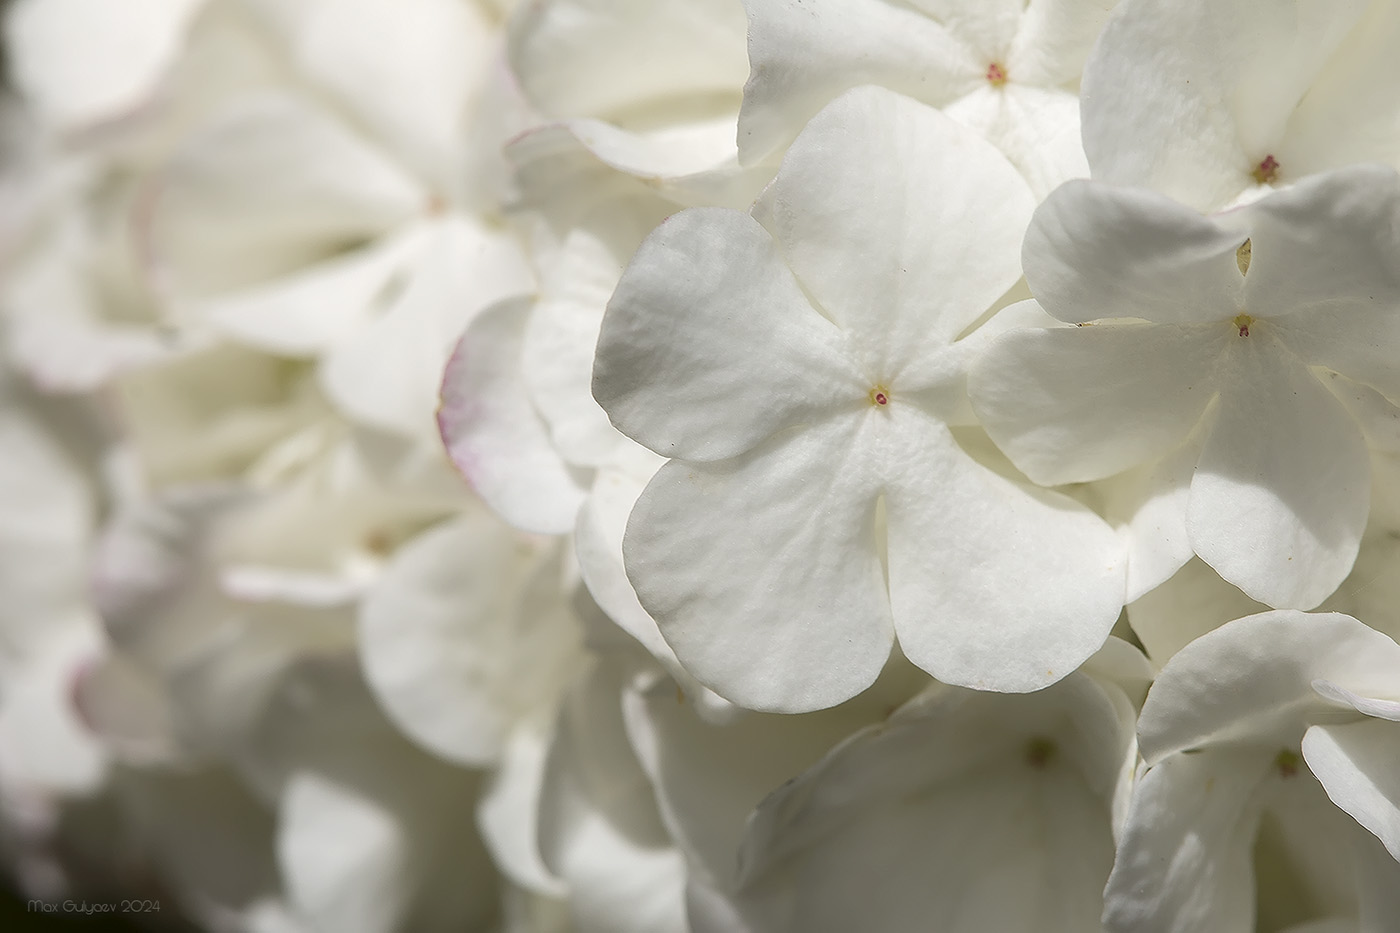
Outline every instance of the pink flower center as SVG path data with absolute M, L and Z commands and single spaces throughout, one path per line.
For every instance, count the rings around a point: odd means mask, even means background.
M 1007 75 L 1003 66 L 998 63 L 993 62 L 988 67 L 986 74 L 986 79 L 988 83 L 995 87 L 999 87 L 1004 86 L 1007 82 Z

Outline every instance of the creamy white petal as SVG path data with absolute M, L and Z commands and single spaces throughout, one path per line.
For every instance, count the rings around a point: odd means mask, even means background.
M 1357 424 L 1305 366 L 1270 338 L 1269 333 L 1261 332 L 1232 344 L 1232 353 L 1221 362 L 1224 375 L 1218 415 L 1207 438 L 1192 481 L 1187 514 L 1187 528 L 1195 552 L 1225 578 L 1256 600 L 1276 607 L 1313 608 L 1336 589 L 1353 567 L 1367 519 L 1370 488 L 1370 458 Z
M 994 147 L 934 109 L 881 88 L 861 88 L 843 95 L 814 118 L 791 148 L 755 212 L 771 230 L 794 274 L 822 311 L 849 334 L 873 382 L 889 382 L 929 348 L 945 346 L 980 317 L 1019 279 L 1018 251 L 1034 202 L 1015 170 Z
M 1101 479 L 1166 455 L 1186 441 L 1217 391 L 1216 361 L 1228 347 L 1229 332 L 1198 325 L 1120 324 L 1109 323 L 1075 328 L 1029 329 L 1011 332 L 993 341 L 971 367 L 968 384 L 973 406 L 989 435 L 1025 475 L 1044 486 Z
M 394 723 L 418 743 L 449 760 L 477 766 L 496 761 L 514 724 L 535 708 L 547 707 L 561 690 L 577 659 L 579 634 L 561 592 L 557 547 L 504 527 L 480 507 L 419 536 L 399 551 L 363 604 L 359 612 L 360 654 L 366 677 Z
M 674 460 L 661 470 L 644 491 L 630 519 L 624 546 L 628 573 L 640 598 L 686 669 L 722 696 L 748 708 L 793 712 L 832 706 L 869 686 L 883 667 L 894 637 L 876 536 L 876 486 L 867 420 L 859 414 L 830 419 L 778 437 L 735 460 L 704 465 Z
M 1176 653 L 1161 671 L 1147 700 L 1138 727 L 1144 756 L 1150 764 L 1173 752 L 1231 741 L 1246 741 L 1267 749 L 1295 747 L 1312 718 L 1334 707 L 1313 691 L 1312 682 L 1325 678 L 1365 696 L 1400 696 L 1400 645 L 1350 617 L 1335 613 L 1308 614 L 1289 610 L 1276 610 L 1238 619 L 1200 637 Z
M 1395 762 L 1400 759 L 1400 724 L 1372 719 L 1356 723 L 1313 726 L 1303 738 L 1302 751 L 1309 768 L 1322 784 L 1332 801 L 1380 839 L 1393 858 L 1400 862 L 1400 780 L 1396 776 Z
M 204 4 L 204 0 L 133 0 L 120 4 L 95 0 L 22 0 L 7 12 L 5 27 L 8 53 L 15 83 L 37 106 L 42 116 L 66 130 L 81 129 L 86 125 L 125 117 L 148 102 L 179 57 L 191 21 Z
M 1166 325 L 1226 321 L 1236 315 L 1246 279 L 1240 270 L 1236 255 L 1248 234 L 1150 191 L 1076 180 L 1059 188 L 1036 210 L 1022 250 L 1026 278 L 1034 296 L 1050 314 L 1071 324 L 1106 318 L 1139 318 Z
M 1064 496 L 1011 483 L 970 460 L 942 425 L 902 405 L 886 413 L 897 438 L 889 452 L 891 478 L 884 493 L 888 528 L 888 574 L 892 614 L 901 649 L 910 660 L 945 683 L 1002 691 L 1036 691 L 1073 671 L 1104 643 L 1123 606 L 1126 562 L 1121 538 L 1098 516 Z
M 618 286 L 603 323 L 594 370 L 594 394 L 619 430 L 663 456 L 710 461 L 739 455 L 784 428 L 809 421 L 837 406 L 866 407 L 871 384 L 853 365 L 846 350 L 847 337 L 813 308 L 786 265 L 779 247 L 753 218 L 735 211 L 697 208 L 670 217 L 640 248 Z
M 866 84 L 877 84 L 940 106 L 985 82 L 989 62 L 928 10 L 886 0 L 807 0 L 798 6 L 788 0 L 746 0 L 749 17 L 751 74 L 740 117 L 739 148 L 745 162 L 756 162 L 787 145 L 822 107 L 845 91 Z
M 521 356 L 530 307 L 526 300 L 507 300 L 481 313 L 465 333 L 447 364 L 437 418 L 440 432 L 449 457 L 487 503 L 508 522 L 524 530 L 545 534 L 561 534 L 572 527 L 585 492 L 580 480 L 551 444 L 546 426 L 532 404 L 521 371 Z

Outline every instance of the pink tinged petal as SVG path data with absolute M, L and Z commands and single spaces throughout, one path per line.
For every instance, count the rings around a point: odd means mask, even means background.
M 1149 191 L 1076 180 L 1059 188 L 1036 210 L 1021 253 L 1030 290 L 1051 315 L 1074 324 L 1106 318 L 1139 318 L 1162 324 L 1182 324 L 1230 320 L 1238 311 L 1245 278 L 1240 271 L 1236 253 L 1248 235 Z
M 522 364 L 529 394 L 549 427 L 550 437 L 562 456 L 572 463 L 600 465 L 613 459 L 622 440 L 593 396 L 591 387 L 595 352 L 604 314 L 626 261 L 659 219 L 648 212 L 620 209 L 613 203 L 615 218 L 596 228 L 591 225 L 572 229 L 560 245 L 559 252 L 540 265 L 540 290 L 525 330 Z
M 449 457 L 487 503 L 509 523 L 524 530 L 544 534 L 561 534 L 573 527 L 586 490 L 552 446 L 546 427 L 531 404 L 520 369 L 523 335 L 530 308 L 524 299 L 503 302 L 483 312 L 466 332 L 446 366 L 437 423 Z
M 204 297 L 247 286 L 321 260 L 378 236 L 423 212 L 428 197 L 417 181 L 342 123 L 294 97 L 267 95 L 246 100 L 185 141 L 158 178 L 151 210 L 151 248 L 157 281 L 178 300 Z
M 1266 747 L 1288 747 L 1297 742 L 1311 721 L 1336 709 L 1314 692 L 1313 682 L 1326 679 L 1363 695 L 1400 695 L 1400 647 L 1390 638 L 1343 614 L 1308 614 L 1291 610 L 1275 610 L 1235 620 L 1194 640 L 1172 657 L 1162 669 L 1147 699 L 1138 726 L 1144 758 L 1151 764 L 1176 751 L 1235 741 L 1247 741 Z
M 641 600 L 688 671 L 725 698 L 748 708 L 785 712 L 821 709 L 851 698 L 875 681 L 894 642 L 889 605 L 877 548 L 875 520 L 878 485 L 870 460 L 868 423 L 862 415 L 850 415 L 778 437 L 735 460 L 705 465 L 675 461 L 664 466 L 641 496 L 629 522 L 624 548 L 627 570 Z
M 557 693 L 578 652 L 578 633 L 559 588 L 557 554 L 539 541 L 506 528 L 480 507 L 461 518 L 428 531 L 400 550 L 359 609 L 361 665 L 380 702 L 400 730 L 434 753 L 455 762 L 477 766 L 495 762 L 515 722 Z
M 1066 676 L 1100 648 L 1123 608 L 1126 563 L 1122 539 L 1094 513 L 1063 496 L 1010 483 L 969 459 L 941 425 L 907 409 L 890 413 L 900 438 L 892 444 L 892 459 L 907 466 L 890 477 L 886 490 L 890 601 L 901 648 L 910 660 L 945 683 L 1015 693 L 1037 690 Z
M 528 289 L 531 280 L 518 244 L 508 234 L 492 230 L 463 217 L 452 217 L 430 228 L 403 279 L 400 292 L 387 303 L 381 314 L 331 349 L 323 359 L 319 376 L 327 397 L 350 418 L 377 429 L 401 435 L 413 435 L 430 430 L 444 366 L 458 336 L 476 314 L 490 304 Z
M 1303 738 L 1302 751 L 1309 768 L 1322 784 L 1331 800 L 1381 841 L 1393 858 L 1400 862 L 1400 776 L 1400 727 L 1391 722 L 1370 719 L 1362 722 L 1313 726 Z
M 759 162 L 786 146 L 824 105 L 851 88 L 875 83 L 939 107 L 984 83 L 989 62 L 931 13 L 887 0 L 807 0 L 798 6 L 787 0 L 747 0 L 751 72 L 740 115 L 739 146 L 744 163 Z
M 790 149 L 778 175 L 761 200 L 756 212 L 773 233 L 795 275 L 823 311 L 849 333 L 874 381 L 897 380 L 900 370 L 931 348 L 942 348 L 983 315 L 1020 277 L 1018 250 L 1034 202 L 1019 173 L 990 144 L 933 109 L 881 88 L 861 88 L 844 95 L 814 119 Z
M 745 53 L 743 10 L 737 0 L 544 0 L 519 7 L 509 26 L 509 59 L 532 104 L 548 118 L 596 117 L 617 122 L 646 103 L 733 95 L 736 103 L 748 71 Z
M 731 210 L 697 208 L 672 216 L 646 240 L 627 269 L 604 318 L 594 370 L 593 393 L 620 431 L 663 456 L 709 461 L 734 457 L 786 427 L 809 421 L 838 407 L 863 408 L 871 384 L 851 363 L 843 334 L 813 308 L 786 266 L 777 245 L 752 218 Z
M 1186 524 L 1196 553 L 1226 579 L 1257 600 L 1276 607 L 1313 608 L 1335 590 L 1352 569 L 1367 520 L 1370 486 L 1370 459 L 1360 430 L 1343 407 L 1302 364 L 1262 333 L 1241 341 L 1223 366 L 1233 370 L 1223 388 L 1219 408 L 1192 481 Z
M 1244 210 L 1252 246 L 1248 273 L 1245 279 L 1245 307 L 1253 316 L 1275 318 L 1294 313 L 1349 310 L 1366 311 L 1388 320 L 1400 319 L 1400 176 L 1391 167 L 1354 166 L 1309 179 L 1255 203 Z M 1389 325 L 1400 332 L 1400 324 Z M 1363 343 L 1361 353 L 1370 349 Z
M 131 0 L 118 4 L 97 0 L 22 0 L 6 13 L 6 44 L 16 85 L 38 109 L 41 116 L 64 130 L 80 130 L 92 124 L 127 116 L 151 99 L 180 54 L 189 25 L 205 0 Z
M 1260 814 L 1260 790 L 1272 772 L 1272 752 L 1206 749 L 1198 753 L 1172 755 L 1150 769 L 1138 782 L 1105 891 L 1104 927 L 1108 933 L 1184 933 L 1207 930 L 1223 933 L 1250 933 L 1254 928 L 1255 897 L 1253 853 Z
M 993 341 L 971 367 L 968 384 L 973 406 L 990 437 L 1027 476 L 1042 486 L 1101 479 L 1164 456 L 1183 443 L 1200 420 L 1217 389 L 1216 361 L 1228 348 L 1229 329 L 1185 325 L 1105 324 L 1084 327 L 1013 331 Z

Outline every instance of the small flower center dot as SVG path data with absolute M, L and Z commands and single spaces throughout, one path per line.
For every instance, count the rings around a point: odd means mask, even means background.
M 881 406 L 885 406 L 889 404 L 890 398 L 888 390 L 881 386 L 875 386 L 870 391 L 870 400 L 872 405 Z
M 1289 749 L 1282 749 L 1275 758 L 1275 767 L 1280 775 L 1285 778 L 1291 778 L 1297 774 L 1301 760 L 1300 755 Z
M 1240 337 L 1248 337 L 1250 334 L 1250 325 L 1256 320 L 1251 316 L 1243 313 L 1236 316 L 1232 322 L 1238 329 L 1238 333 Z
M 1035 737 L 1030 739 L 1025 748 L 1025 762 L 1035 770 L 1044 770 L 1054 759 L 1058 750 L 1057 745 L 1049 739 L 1042 737 Z
M 1255 167 L 1251 174 L 1258 184 L 1273 184 L 1277 178 L 1279 167 L 1279 163 L 1273 155 L 1269 154 Z
M 1004 86 L 1007 82 L 1007 75 L 1003 66 L 998 63 L 993 62 L 988 67 L 986 74 L 986 79 L 988 83 L 995 87 L 999 87 Z

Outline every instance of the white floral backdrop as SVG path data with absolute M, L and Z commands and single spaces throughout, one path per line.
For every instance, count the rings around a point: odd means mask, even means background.
M 30 914 L 120 914 L 141 925 L 256 933 L 906 933 L 1397 933 L 1400 921 L 1400 286 L 1400 2 L 1359 0 L 13 0 L 3 20 L 12 91 L 0 111 L 0 852 Z

